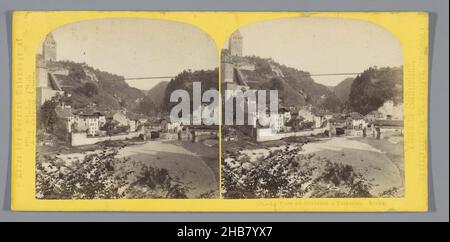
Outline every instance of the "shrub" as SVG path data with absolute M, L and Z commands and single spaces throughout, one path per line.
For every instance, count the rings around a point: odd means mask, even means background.
M 287 151 L 281 151 L 271 152 L 268 157 L 259 159 L 250 166 L 245 166 L 243 160 L 249 160 L 245 156 L 241 156 L 238 160 L 229 160 L 222 163 L 223 169 L 222 175 L 223 179 L 222 185 L 224 189 L 223 194 L 225 198 L 267 198 L 280 197 L 284 198 L 297 197 L 301 197 L 305 191 L 302 189 L 302 185 L 311 180 L 310 176 L 303 172 L 298 172 L 291 163 L 298 151 L 298 149 Z
M 167 170 L 148 166 L 141 162 L 137 162 L 127 159 L 121 159 L 115 158 L 119 150 L 116 149 L 105 148 L 98 152 L 88 155 L 80 161 L 75 160 L 70 163 L 59 158 L 53 157 L 45 157 L 45 160 L 38 160 L 36 166 L 36 197 L 39 199 L 105 199 L 128 198 L 185 198 L 188 188 L 186 187 L 176 179 L 170 176 Z
M 352 166 L 337 163 L 318 157 L 313 154 L 299 155 L 300 147 L 296 147 L 292 149 L 281 149 L 273 151 L 266 157 L 251 161 L 248 156 L 239 154 L 234 157 L 229 157 L 222 162 L 222 185 L 223 189 L 222 193 L 225 198 L 282 198 L 305 197 L 371 197 L 370 191 L 372 186 L 362 175 L 354 171 Z

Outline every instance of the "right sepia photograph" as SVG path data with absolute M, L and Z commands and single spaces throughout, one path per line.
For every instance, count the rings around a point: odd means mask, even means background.
M 221 145 L 221 196 L 226 199 L 276 198 L 378 198 L 403 197 L 405 192 L 403 117 L 403 54 L 400 44 L 392 33 L 380 26 L 366 21 L 326 17 L 301 17 L 270 20 L 242 26 L 230 35 L 221 52 L 221 90 L 225 95 L 222 104 L 224 108 Z

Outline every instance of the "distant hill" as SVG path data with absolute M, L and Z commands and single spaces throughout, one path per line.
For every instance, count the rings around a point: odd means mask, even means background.
M 69 75 L 54 75 L 57 81 L 64 91 L 71 96 L 68 99 L 69 104 L 76 108 L 80 108 L 94 104 L 99 108 L 113 110 L 123 108 L 131 108 L 135 106 L 137 101 L 145 95 L 138 89 L 131 87 L 124 81 L 124 77 L 96 69 L 83 63 L 77 63 L 69 61 L 60 61 L 52 64 L 54 68 L 61 68 L 69 71 Z
M 364 115 L 381 107 L 386 101 L 390 100 L 394 101 L 394 104 L 399 104 L 403 103 L 403 67 L 382 67 L 384 68 L 371 67 L 356 77 L 351 86 L 349 97 L 347 105 L 352 111 L 358 112 Z
M 161 81 L 151 89 L 147 91 L 146 92 L 146 96 L 147 96 L 156 104 L 154 105 L 160 106 L 163 102 L 165 94 L 165 91 L 169 82 L 170 81 Z
M 177 75 L 176 77 L 170 80 L 165 89 L 165 93 L 161 107 L 163 111 L 169 112 L 173 106 L 178 104 L 174 102 L 170 103 L 170 96 L 173 91 L 179 89 L 186 90 L 190 95 L 191 98 L 192 96 L 193 82 L 200 82 L 201 86 L 202 94 L 207 90 L 211 89 L 218 90 L 219 82 L 219 77 L 218 70 L 217 68 L 213 70 L 198 70 L 196 71 L 186 70 Z M 191 110 L 195 109 L 192 104 L 192 97 L 191 99 Z
M 330 91 L 334 91 L 334 87 L 336 86 L 327 86 L 326 84 L 326 86 Z
M 342 103 L 345 103 L 349 99 L 350 91 L 352 84 L 355 78 L 346 78 L 344 80 L 334 87 L 333 86 L 333 91 Z
M 146 94 L 145 95 L 136 106 L 135 109 L 136 112 L 152 116 L 153 115 L 165 109 L 162 106 L 162 105 L 164 101 L 165 93 L 167 86 L 169 82 L 167 81 L 162 81 L 156 85 L 151 89 L 146 91 L 142 91 Z

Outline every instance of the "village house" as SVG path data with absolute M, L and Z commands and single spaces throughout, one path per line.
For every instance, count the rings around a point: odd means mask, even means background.
M 150 130 L 151 138 L 156 137 L 167 140 L 176 140 L 180 138 L 180 132 L 183 131 L 184 125 L 180 122 L 176 122 L 172 123 L 169 119 L 164 118 L 159 121 L 159 125 L 154 125 L 156 124 L 155 122 L 151 122 L 152 124 L 151 128 L 146 130 Z
M 128 127 L 128 132 L 137 132 L 139 128 L 143 125 L 148 122 L 148 120 L 145 116 L 129 112 L 127 112 L 123 110 L 119 110 L 119 111 L 110 112 L 106 115 L 106 119 L 114 122 L 120 127 Z
M 163 130 L 167 133 L 177 133 L 181 131 L 183 127 L 183 125 L 179 122 L 173 122 L 175 123 L 169 122 L 165 122 Z
M 315 118 L 315 116 L 311 110 L 311 108 L 309 107 L 302 107 L 298 112 L 298 116 L 303 118 L 303 121 L 312 122 L 314 122 Z
M 75 118 L 70 107 L 59 106 L 55 108 L 56 118 L 57 116 L 56 125 L 56 135 L 62 139 L 65 140 L 69 139 L 68 138 L 70 133 L 72 133 L 72 125 L 74 124 Z
M 352 112 L 347 116 L 346 120 L 346 124 L 345 135 L 349 136 L 364 137 L 366 134 L 367 123 L 364 116 L 360 114 L 357 112 Z
M 384 120 L 388 118 L 382 113 L 376 110 L 375 110 L 373 111 L 372 111 L 365 116 L 365 120 L 369 123 L 374 122 L 376 120 Z
M 298 116 L 303 118 L 303 122 L 313 122 L 314 124 L 313 128 L 321 128 L 326 120 L 327 120 L 323 111 L 317 110 L 313 110 L 312 106 L 308 105 L 309 106 L 302 107 L 298 112 Z
M 107 116 L 108 121 L 109 120 L 113 120 L 113 121 L 117 122 L 118 126 L 128 126 L 129 124 L 129 120 L 126 115 L 125 115 L 123 111 L 116 111 L 111 113 L 110 112 Z
M 140 116 L 142 117 L 139 117 L 139 120 L 138 120 L 140 124 L 144 124 L 148 122 L 148 118 L 144 117 Z
M 128 121 L 129 125 L 129 130 L 127 131 L 131 132 L 135 132 L 136 131 L 138 127 L 139 122 L 140 121 L 131 119 Z
M 345 134 L 345 129 L 347 124 L 347 120 L 346 119 L 343 115 L 337 114 L 338 115 L 334 115 L 330 120 L 329 118 L 328 122 L 330 126 L 330 135 L 334 136 L 335 135 L 341 135 Z
M 376 120 L 373 124 L 371 132 L 371 136 L 375 138 L 380 139 L 386 138 L 394 136 L 402 136 L 404 133 L 403 120 Z
M 281 107 L 279 110 L 279 114 L 283 115 L 284 120 L 285 122 L 289 122 L 290 121 L 292 117 L 291 113 L 289 109 L 284 107 Z
M 277 113 L 279 114 L 271 114 L 270 117 L 270 125 L 269 125 L 271 129 L 277 132 L 285 131 L 284 130 L 284 122 L 285 124 L 284 118 L 284 114 L 283 114 Z
M 320 128 L 322 127 L 326 120 L 324 116 L 320 115 L 315 115 L 314 118 L 314 128 Z
M 87 132 L 88 135 L 92 136 L 96 136 L 103 135 L 103 131 L 102 133 L 100 129 L 106 122 L 106 118 L 105 115 L 98 111 L 97 111 L 90 109 L 85 109 L 83 110 L 79 110 L 75 112 L 74 123 L 74 132 Z
M 333 113 L 329 111 L 325 111 L 324 115 L 323 116 L 325 120 L 330 121 L 332 118 L 333 120 L 334 115 Z
M 346 124 L 347 128 L 348 129 L 352 129 L 361 130 L 367 127 L 367 123 L 365 119 L 364 116 L 357 112 L 353 112 L 348 115 Z
M 142 117 L 143 116 L 134 113 L 128 112 L 125 115 L 128 120 L 129 132 L 136 132 L 139 128 L 142 123 L 141 124 L 140 120 Z

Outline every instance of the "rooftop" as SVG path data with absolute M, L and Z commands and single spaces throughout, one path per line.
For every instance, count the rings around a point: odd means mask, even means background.
M 373 123 L 374 125 L 379 126 L 395 126 L 400 127 L 398 126 L 403 126 L 404 123 L 403 120 L 375 120 Z
M 69 118 L 74 116 L 71 109 L 58 107 L 56 108 L 55 109 L 56 115 L 60 118 Z
M 90 108 L 83 108 L 85 109 L 80 109 L 74 112 L 76 115 L 83 116 L 100 116 L 104 115 L 103 113 L 97 110 Z
M 349 116 L 351 119 L 356 120 L 363 119 L 364 117 L 363 115 L 357 112 L 351 112 L 349 115 Z

